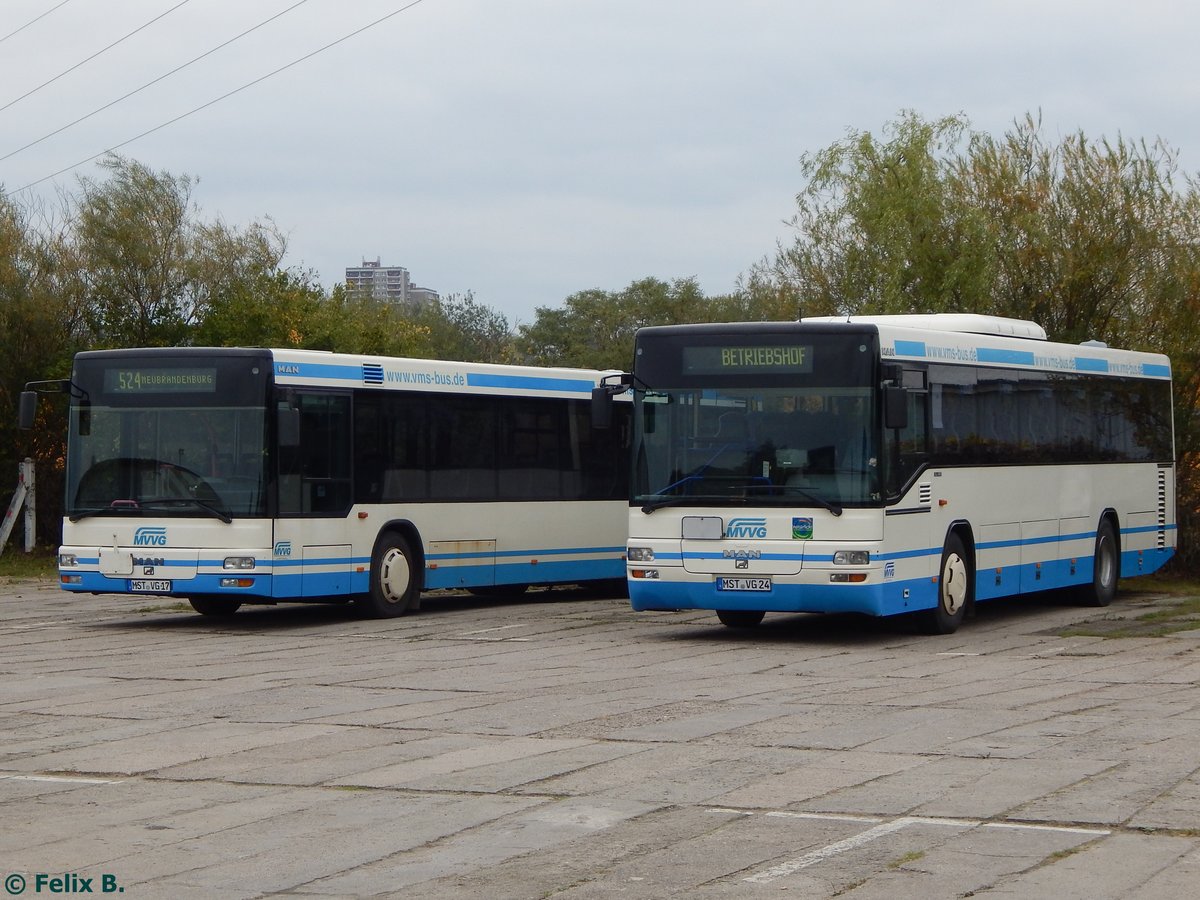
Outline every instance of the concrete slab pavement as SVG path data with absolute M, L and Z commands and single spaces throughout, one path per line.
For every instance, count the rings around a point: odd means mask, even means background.
M 1066 637 L 1062 630 L 1098 613 L 1052 598 L 991 604 L 954 636 L 928 638 L 900 624 L 851 617 L 771 616 L 753 632 L 727 631 L 706 613 L 634 614 L 625 601 L 556 590 L 489 602 L 451 596 L 428 597 L 419 615 L 378 623 L 337 607 L 246 608 L 227 622 L 202 618 L 163 598 L 71 597 L 46 584 L 24 582 L 0 586 L 0 864 L 8 896 L 48 893 L 44 879 L 71 873 L 140 897 L 619 897 L 951 897 L 972 896 L 1173 898 L 1193 894 L 1200 877 L 1200 642 L 1192 632 L 1159 638 Z M 1138 595 L 1138 612 L 1155 608 L 1154 596 Z

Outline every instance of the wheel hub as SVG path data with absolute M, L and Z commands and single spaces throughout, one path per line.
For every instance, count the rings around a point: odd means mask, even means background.
M 380 568 L 379 583 L 382 595 L 388 603 L 402 603 L 411 582 L 411 572 L 407 557 L 397 548 L 389 548 L 382 558 Z
M 952 552 L 946 559 L 943 570 L 941 587 L 942 605 L 947 614 L 954 615 L 962 608 L 965 603 L 967 595 L 967 568 L 963 558 Z

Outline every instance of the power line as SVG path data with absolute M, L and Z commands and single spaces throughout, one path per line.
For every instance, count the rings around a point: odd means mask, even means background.
M 71 0 L 62 0 L 58 4 L 6 35 L 0 38 L 0 43 L 14 36 L 64 5 Z
M 112 101 L 0 157 L 0 162 L 4 161 L 65 131 L 108 109 L 180 71 L 213 54 L 288 13 L 309 0 L 298 0 L 298 2 L 222 43 Z
M 112 43 L 32 89 L 4 105 L 0 107 L 0 113 L 17 103 L 89 62 L 173 12 L 191 0 L 182 0 L 179 3 L 130 32 Z
M 19 193 L 95 160 L 212 106 L 324 52 L 418 5 L 424 0 L 410 0 L 412 1 L 391 12 L 345 35 L 243 85 L 137 135 L 56 172 L 26 184 L 13 193 Z

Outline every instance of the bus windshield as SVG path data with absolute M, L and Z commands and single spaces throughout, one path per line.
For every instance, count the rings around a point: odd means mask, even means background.
M 208 360 L 204 366 L 189 364 L 189 359 L 103 358 L 78 361 L 73 380 L 84 397 L 72 404 L 65 497 L 66 514 L 73 520 L 96 515 L 201 516 L 230 521 L 232 517 L 260 516 L 266 513 L 266 388 L 269 365 L 245 360 Z
M 866 388 L 808 389 L 777 388 L 684 389 L 647 393 L 640 406 L 635 502 L 651 507 L 687 501 L 727 503 L 736 498 L 751 504 L 825 507 L 838 514 L 844 505 L 863 505 L 879 501 L 878 468 L 873 431 L 872 392 Z
M 770 335 L 753 343 L 720 333 L 658 336 L 651 330 L 639 338 L 636 382 L 634 500 L 648 512 L 666 505 L 782 505 L 826 508 L 838 516 L 844 506 L 878 505 L 881 499 L 876 392 L 873 388 L 873 346 L 860 335 L 845 337 Z

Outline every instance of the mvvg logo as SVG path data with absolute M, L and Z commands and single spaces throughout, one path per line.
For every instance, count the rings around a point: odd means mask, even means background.
M 729 521 L 726 531 L 726 538 L 754 538 L 765 539 L 767 535 L 766 518 L 734 518 Z
M 278 541 L 274 546 L 274 556 L 279 557 L 290 557 L 292 554 L 292 545 L 290 541 Z
M 134 533 L 133 544 L 136 546 L 167 546 L 167 530 L 165 526 L 156 526 L 154 527 L 147 526 L 137 528 Z

